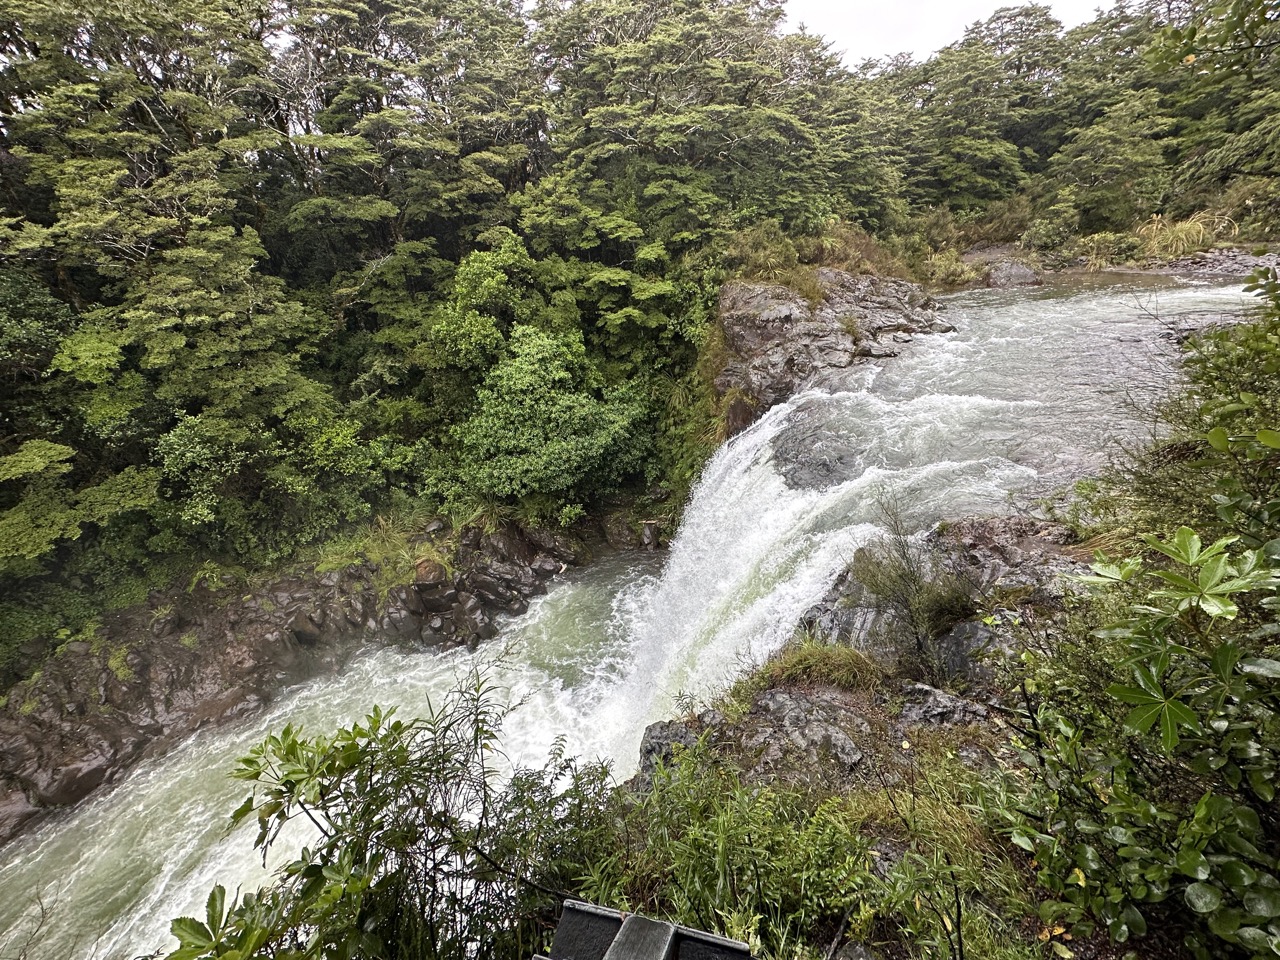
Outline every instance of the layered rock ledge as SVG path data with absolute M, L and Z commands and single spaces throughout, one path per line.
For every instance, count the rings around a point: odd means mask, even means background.
M 739 281 L 730 282 L 721 289 L 719 311 L 728 358 L 714 384 L 726 404 L 726 425 L 730 434 L 743 430 L 773 406 L 808 388 L 841 389 L 849 385 L 851 368 L 864 361 L 897 356 L 901 344 L 918 334 L 949 332 L 955 329 L 938 315 L 937 303 L 915 284 L 895 279 L 856 275 L 824 267 L 815 272 L 823 297 L 815 303 L 785 286 Z

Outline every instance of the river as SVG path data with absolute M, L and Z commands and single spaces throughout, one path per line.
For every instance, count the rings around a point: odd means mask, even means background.
M 1032 290 L 968 292 L 943 299 L 956 333 L 918 337 L 896 358 L 859 370 L 862 382 L 843 394 L 806 393 L 780 406 L 720 450 L 708 465 L 667 555 L 612 555 L 564 578 L 522 616 L 503 622 L 501 637 L 477 650 L 439 653 L 384 649 L 355 660 L 343 673 L 291 689 L 258 715 L 197 735 L 162 758 L 142 764 L 116 786 L 0 850 L 0 958 L 116 960 L 170 947 L 169 919 L 198 910 L 212 884 L 250 887 L 266 875 L 251 846 L 252 831 L 225 836 L 224 824 L 247 790 L 226 774 L 249 747 L 288 722 L 316 732 L 352 722 L 377 702 L 411 716 L 479 663 L 523 705 L 508 720 L 503 743 L 512 760 L 539 764 L 556 736 L 564 736 L 572 753 L 611 758 L 622 777 L 632 771 L 644 726 L 669 714 L 678 695 L 708 696 L 784 642 L 805 610 L 821 597 L 860 543 L 877 534 L 882 499 L 895 500 L 918 529 L 945 517 L 1001 512 L 1102 465 L 1116 442 L 1138 439 L 1149 426 L 1139 412 L 1167 389 L 1174 346 L 1166 327 L 1239 314 L 1250 301 L 1237 284 L 1221 285 L 1145 276 L 1075 278 Z M 28 943 L 43 903 L 46 920 Z

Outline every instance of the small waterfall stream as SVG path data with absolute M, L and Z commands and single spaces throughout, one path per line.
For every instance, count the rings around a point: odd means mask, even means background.
M 644 726 L 670 712 L 677 693 L 707 695 L 784 642 L 804 610 L 820 599 L 858 546 L 877 533 L 878 497 L 888 492 L 917 527 L 947 516 L 997 512 L 1101 465 L 1110 443 L 1138 437 L 1144 428 L 1137 411 L 1165 389 L 1173 346 L 1164 326 L 1241 314 L 1249 301 L 1236 285 L 1203 285 L 1152 277 L 1085 278 L 1030 291 L 982 291 L 946 298 L 956 333 L 918 338 L 884 366 L 862 368 L 859 388 L 839 394 L 805 393 L 778 407 L 716 454 L 689 503 L 682 527 L 667 556 L 616 555 L 573 573 L 521 617 L 507 620 L 500 638 L 474 652 L 418 653 L 388 648 L 361 658 L 341 674 L 295 688 L 261 714 L 193 737 L 167 756 L 141 765 L 113 789 L 0 850 L 0 957 L 18 956 L 44 902 L 49 918 L 26 953 L 29 960 L 130 957 L 169 946 L 168 920 L 198 908 L 211 885 L 252 886 L 265 876 L 245 832 L 226 837 L 222 827 L 247 790 L 224 775 L 250 746 L 287 722 L 318 730 L 352 722 L 375 702 L 411 716 L 479 662 L 524 705 L 509 719 L 503 742 L 513 761 L 539 762 L 558 735 L 579 755 L 611 757 L 620 776 L 630 773 Z

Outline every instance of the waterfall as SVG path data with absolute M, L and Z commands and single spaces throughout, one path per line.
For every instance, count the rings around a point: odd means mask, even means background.
M 644 555 L 613 555 L 568 576 L 520 617 L 504 621 L 500 638 L 475 651 L 418 652 L 390 647 L 362 657 L 341 673 L 300 686 L 254 717 L 198 734 L 165 756 L 143 764 L 113 788 L 0 850 L 0 955 L 14 954 L 34 926 L 37 896 L 49 907 L 47 920 L 28 958 L 123 958 L 169 946 L 168 919 L 198 910 L 211 885 L 252 887 L 267 876 L 244 831 L 226 837 L 222 827 L 247 790 L 225 775 L 250 746 L 288 722 L 319 731 L 354 721 L 376 702 L 412 716 L 477 665 L 522 703 L 503 732 L 512 762 L 540 763 L 555 737 L 564 736 L 572 753 L 611 758 L 620 777 L 632 771 L 644 726 L 669 714 L 678 693 L 708 696 L 784 642 L 805 610 L 821 598 L 859 546 L 877 534 L 881 498 L 892 497 L 918 529 L 944 517 L 996 512 L 1101 464 L 1107 441 L 1135 437 L 1144 427 L 1126 401 L 1150 402 L 1168 376 L 1136 376 L 1172 351 L 1149 299 L 1157 295 L 1160 314 L 1187 322 L 1240 313 L 1246 300 L 1235 286 L 1184 285 L 1169 279 L 1141 278 L 1019 292 L 983 291 L 949 299 L 949 315 L 958 333 L 918 338 L 882 368 L 864 367 L 864 382 L 845 394 L 804 393 L 771 411 L 713 456 L 687 507 L 682 527 L 664 560 Z

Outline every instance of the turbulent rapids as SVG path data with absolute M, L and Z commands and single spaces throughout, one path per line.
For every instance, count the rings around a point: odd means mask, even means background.
M 290 722 L 315 730 L 350 723 L 376 702 L 411 716 L 479 662 L 522 706 L 511 716 L 504 740 L 512 761 L 538 762 L 556 737 L 564 736 L 572 753 L 611 757 L 619 774 L 629 772 L 645 725 L 668 714 L 678 693 L 706 695 L 784 642 L 803 613 L 821 598 L 858 546 L 877 533 L 878 500 L 890 495 L 921 529 L 940 518 L 1006 511 L 1014 500 L 1046 492 L 1102 464 L 1109 445 L 1139 436 L 1144 427 L 1136 412 L 1162 392 L 1174 346 L 1168 328 L 1239 314 L 1248 302 L 1237 286 L 1192 285 L 1166 279 L 1111 277 L 1027 292 L 987 291 L 950 297 L 946 312 L 957 333 L 918 338 L 896 359 L 863 368 L 861 388 L 838 394 L 804 393 L 775 408 L 713 457 L 687 509 L 682 527 L 666 558 L 616 554 L 572 575 L 476 652 L 414 653 L 389 648 L 359 659 L 343 673 L 296 688 L 254 718 L 198 735 L 165 757 L 138 768 L 116 788 L 0 851 L 0 955 L 18 954 L 32 932 L 29 958 L 123 958 L 168 946 L 168 919 L 195 908 L 215 881 L 230 888 L 258 883 L 264 875 L 246 834 L 223 835 L 227 814 L 243 799 L 244 787 L 225 776 L 237 758 L 268 732 Z

